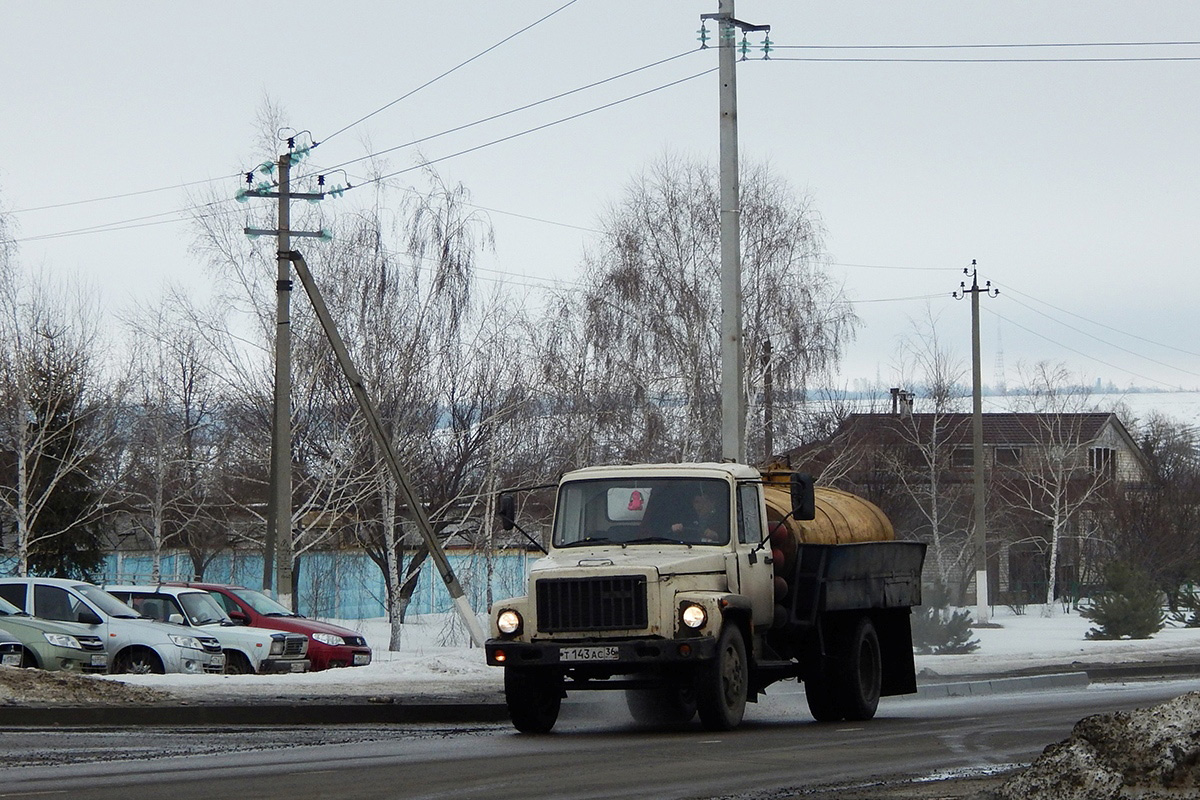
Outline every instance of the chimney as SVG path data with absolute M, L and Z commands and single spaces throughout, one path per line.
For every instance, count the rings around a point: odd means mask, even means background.
M 897 394 L 899 410 L 899 415 L 904 418 L 912 417 L 913 409 L 914 392 L 909 391 L 898 391 Z
M 892 405 L 891 413 L 894 415 L 898 414 L 898 400 L 901 390 L 899 387 L 894 387 L 890 389 Z

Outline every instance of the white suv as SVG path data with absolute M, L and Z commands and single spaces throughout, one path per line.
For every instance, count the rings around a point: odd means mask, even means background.
M 265 629 L 237 626 L 208 591 L 183 587 L 144 585 L 105 585 L 104 589 L 143 615 L 164 622 L 191 628 L 217 638 L 226 656 L 225 672 L 229 674 L 290 672 L 307 672 L 311 663 L 306 657 L 308 639 L 306 635 Z
M 105 644 L 113 673 L 223 673 L 226 655 L 215 637 L 147 619 L 99 587 L 82 581 L 52 578 L 0 577 L 0 596 L 33 616 L 74 624 L 83 634 L 98 635 Z

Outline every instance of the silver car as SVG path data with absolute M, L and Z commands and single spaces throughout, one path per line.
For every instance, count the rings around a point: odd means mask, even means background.
M 49 578 L 0 577 L 0 596 L 34 616 L 58 621 L 73 626 L 86 635 L 99 636 L 105 644 L 113 673 L 223 673 L 226 655 L 215 637 L 148 619 L 97 586 L 77 580 Z
M 259 628 L 237 626 L 209 593 L 201 589 L 155 585 L 106 585 L 104 589 L 142 614 L 165 623 L 177 624 L 214 637 L 219 641 L 226 656 L 226 674 L 294 672 L 307 672 L 311 662 L 305 657 L 309 639 L 306 635 Z

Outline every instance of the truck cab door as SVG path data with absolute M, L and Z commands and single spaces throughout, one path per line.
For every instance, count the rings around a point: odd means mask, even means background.
M 774 611 L 774 575 L 769 556 L 771 549 L 760 547 L 766 533 L 760 489 L 759 485 L 746 483 L 737 485 L 736 521 L 737 525 L 737 558 L 739 578 L 739 593 L 751 600 L 754 628 L 768 627 L 772 622 Z

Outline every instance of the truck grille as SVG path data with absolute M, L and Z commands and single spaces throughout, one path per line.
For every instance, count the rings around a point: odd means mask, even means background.
M 540 580 L 536 584 L 538 630 L 549 632 L 638 629 L 647 627 L 646 576 L 609 576 L 605 577 Z

